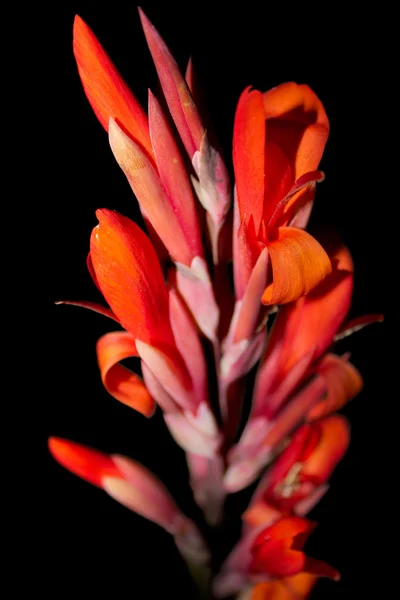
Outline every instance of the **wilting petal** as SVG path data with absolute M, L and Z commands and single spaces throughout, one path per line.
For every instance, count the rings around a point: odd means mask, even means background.
M 201 246 L 197 233 L 188 229 L 188 224 L 180 221 L 179 207 L 175 204 L 175 200 L 166 194 L 158 173 L 150 160 L 140 146 L 129 138 L 115 122 L 111 120 L 109 127 L 109 139 L 111 148 L 118 163 L 126 176 L 131 187 L 135 194 L 142 209 L 174 261 L 189 265 L 195 254 L 192 249 Z
M 63 439 L 54 437 L 50 437 L 48 442 L 50 451 L 54 458 L 63 466 L 74 474 L 99 487 L 103 487 L 103 479 L 107 477 L 122 478 L 120 471 L 109 456 L 86 446 Z
M 321 418 L 340 409 L 360 392 L 363 386 L 363 381 L 361 376 L 357 369 L 350 363 L 333 354 L 329 354 L 323 358 L 317 368 L 318 371 L 325 381 L 327 391 L 327 395 L 317 404 L 310 411 L 307 418 L 310 421 Z
M 331 262 L 327 254 L 320 244 L 311 236 L 303 230 L 289 227 L 280 227 L 278 231 L 277 239 L 268 244 L 268 250 L 272 265 L 273 281 L 265 290 L 262 299 L 263 304 L 283 304 L 291 302 L 308 293 L 320 283 L 331 271 Z
M 192 257 L 197 256 L 203 256 L 203 251 L 194 197 L 185 166 L 166 119 L 158 102 L 149 90 L 149 120 L 150 134 L 161 182 L 180 224 L 192 253 Z
M 102 315 L 112 319 L 119 323 L 119 321 L 115 314 L 108 308 L 96 303 L 87 301 L 59 301 L 54 304 L 59 305 L 70 305 L 89 309 Z
M 248 600 L 306 600 L 311 592 L 316 583 L 316 576 L 308 573 L 300 573 L 296 575 L 273 581 L 256 585 L 251 592 Z
M 179 69 L 168 48 L 158 32 L 140 8 L 139 13 L 146 39 L 155 64 L 160 82 L 170 111 L 180 136 L 191 160 L 196 150 L 199 150 L 202 138 L 204 133 L 204 129 L 189 89 Z
M 147 118 L 142 108 L 118 73 L 114 66 L 93 33 L 80 17 L 76 15 L 74 23 L 74 31 L 73 46 L 79 72 L 85 92 L 99 121 L 107 131 L 110 118 L 115 119 L 129 136 L 134 139 L 146 150 L 148 154 L 152 156 L 152 150 L 148 128 Z
M 104 385 L 107 390 L 113 397 L 148 417 L 153 415 L 155 408 L 155 403 L 142 381 L 140 377 L 131 372 L 131 371 L 118 363 L 126 358 L 138 355 L 134 338 L 128 332 L 113 332 L 104 335 L 97 341 L 97 354 L 102 380 Z
M 329 122 L 324 107 L 314 92 L 306 84 L 299 85 L 293 82 L 289 82 L 278 86 L 263 94 L 264 109 L 267 121 L 267 140 L 278 144 L 288 157 L 294 168 L 294 179 L 298 179 L 304 173 L 317 169 L 322 156 L 329 133 Z
M 255 229 L 257 233 L 263 213 L 265 173 L 265 116 L 262 93 L 256 90 L 251 90 L 248 86 L 240 97 L 236 111 L 234 127 L 233 148 L 233 156 L 238 202 L 241 220 L 253 216 Z
M 148 238 L 135 223 L 115 212 L 103 209 L 96 212 L 99 222 L 98 226 L 94 228 L 91 238 L 91 253 L 96 276 L 105 298 L 125 329 L 136 339 L 157 345 L 169 344 L 174 345 L 172 332 L 169 325 L 168 296 L 158 258 Z

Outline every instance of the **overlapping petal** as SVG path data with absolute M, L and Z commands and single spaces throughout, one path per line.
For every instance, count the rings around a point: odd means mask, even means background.
M 135 223 L 118 213 L 103 209 L 96 212 L 99 223 L 93 230 L 91 238 L 91 254 L 94 268 L 99 285 L 105 298 L 125 329 L 136 339 L 155 345 L 174 345 L 173 337 L 169 321 L 168 296 L 158 258 L 148 238 Z
M 290 303 L 307 294 L 320 283 L 331 271 L 331 263 L 327 254 L 320 244 L 311 235 L 300 229 L 289 227 L 280 227 L 278 231 L 277 239 L 268 243 L 268 249 L 272 266 L 272 283 L 268 285 L 263 294 L 262 301 L 266 305 Z

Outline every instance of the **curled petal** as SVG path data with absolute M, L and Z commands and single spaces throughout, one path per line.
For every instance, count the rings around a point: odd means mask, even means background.
M 321 418 L 340 409 L 360 392 L 363 386 L 363 381 L 361 376 L 357 369 L 349 362 L 333 354 L 330 354 L 324 357 L 317 368 L 317 370 L 324 379 L 327 391 L 327 395 L 317 404 L 312 408 L 307 417 L 309 421 Z
M 331 271 L 331 262 L 327 254 L 320 244 L 311 236 L 303 230 L 289 227 L 280 227 L 278 231 L 278 238 L 267 245 L 272 265 L 273 281 L 265 290 L 262 299 L 263 304 L 283 304 L 291 302 L 308 293 L 320 283 Z
M 113 332 L 105 335 L 100 338 L 97 343 L 97 354 L 102 380 L 104 385 L 107 390 L 113 397 L 148 417 L 153 415 L 155 408 L 155 403 L 142 381 L 139 377 L 123 366 L 118 363 L 126 358 L 138 355 L 134 338 L 128 332 Z
M 256 90 L 251 90 L 249 86 L 244 91 L 239 100 L 235 116 L 233 146 L 233 157 L 237 194 L 241 221 L 252 214 L 256 231 L 257 233 L 262 217 L 264 200 L 265 164 L 265 116 L 262 93 Z
M 150 160 L 140 146 L 129 138 L 114 120 L 110 120 L 109 131 L 110 146 L 119 165 L 126 176 L 131 187 L 135 194 L 144 213 L 170 254 L 173 260 L 186 264 L 190 263 L 195 254 L 193 249 L 201 248 L 198 234 L 188 228 L 193 223 L 185 223 L 181 221 L 179 196 L 173 198 L 168 196 L 163 186 L 158 173 Z M 188 199 L 188 207 L 190 204 L 190 195 Z
M 191 160 L 196 150 L 199 150 L 204 130 L 201 120 L 189 89 L 179 69 L 168 48 L 158 32 L 140 8 L 139 13 L 145 35 L 169 109 L 184 145 Z
M 264 108 L 267 121 L 267 140 L 278 144 L 289 158 L 294 168 L 294 179 L 299 179 L 304 173 L 317 169 L 322 156 L 329 133 L 329 122 L 322 103 L 311 89 L 307 85 L 288 82 L 274 88 L 263 95 Z
M 158 258 L 148 238 L 135 223 L 115 212 L 103 209 L 96 212 L 99 223 L 93 230 L 91 238 L 91 252 L 94 269 L 103 295 L 123 326 L 136 339 L 157 345 L 169 344 L 174 345 L 172 333 L 169 323 L 168 304 L 168 296 Z
M 50 451 L 54 458 L 64 467 L 76 475 L 82 478 L 90 483 L 99 487 L 103 487 L 103 481 L 105 477 L 122 478 L 120 471 L 109 456 L 86 446 L 60 438 L 52 437 L 48 441 Z
M 151 156 L 152 150 L 148 128 L 147 118 L 142 108 L 125 83 L 91 30 L 77 14 L 74 23 L 73 46 L 80 77 L 87 97 L 96 115 L 107 132 L 110 118 L 115 119 L 129 136 L 137 141 L 146 151 Z

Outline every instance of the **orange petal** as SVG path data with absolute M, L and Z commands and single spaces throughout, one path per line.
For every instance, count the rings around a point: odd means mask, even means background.
M 121 473 L 109 456 L 86 446 L 63 439 L 54 437 L 50 437 L 48 442 L 50 452 L 57 461 L 68 470 L 96 486 L 101 487 L 103 478 L 107 477 L 122 478 Z
M 233 142 L 233 159 L 239 208 L 241 220 L 253 216 L 255 229 L 258 233 L 263 211 L 265 172 L 265 117 L 262 93 L 256 90 L 251 90 L 249 86 L 243 92 L 238 103 L 235 116 Z
M 329 354 L 323 358 L 317 370 L 324 379 L 327 390 L 327 396 L 313 407 L 306 418 L 310 421 L 320 418 L 340 409 L 360 392 L 363 386 L 363 381 L 361 376 L 357 369 L 350 363 L 333 354 Z
M 291 302 L 308 293 L 322 281 L 331 271 L 331 262 L 327 254 L 317 240 L 303 230 L 289 227 L 280 227 L 278 231 L 278 238 L 267 245 L 272 265 L 273 281 L 265 290 L 261 300 L 265 304 L 283 304 Z
M 264 108 L 267 121 L 267 140 L 280 146 L 289 159 L 294 169 L 294 178 L 297 179 L 308 171 L 313 171 L 317 169 L 322 156 L 329 133 L 329 122 L 323 105 L 314 92 L 306 85 L 299 85 L 293 82 L 289 82 L 278 86 L 263 95 Z
M 308 573 L 299 573 L 299 574 L 279 580 L 275 580 L 267 583 L 262 583 L 257 585 L 253 588 L 250 600 L 306 600 L 314 587 L 316 582 L 316 576 Z
M 134 356 L 138 356 L 135 341 L 129 333 L 117 331 L 105 334 L 98 340 L 96 349 L 99 366 L 103 383 L 108 392 L 116 399 L 148 417 L 153 415 L 155 408 L 155 403 L 140 378 L 122 365 L 118 364 L 123 359 Z
M 339 415 L 334 415 L 317 421 L 312 425 L 319 429 L 321 435 L 321 439 L 309 457 L 304 461 L 303 474 L 307 477 L 311 477 L 316 481 L 322 483 L 328 480 L 337 464 L 343 457 L 346 452 L 350 442 L 350 430 L 348 422 L 345 418 Z
M 107 132 L 110 117 L 116 120 L 132 138 L 138 141 L 151 156 L 152 150 L 148 128 L 147 118 L 142 108 L 125 83 L 91 30 L 77 14 L 74 21 L 73 40 L 73 48 L 81 80 L 88 99 L 96 115 Z
M 201 120 L 189 89 L 178 67 L 167 46 L 156 29 L 149 20 L 139 7 L 139 13 L 145 35 L 158 75 L 167 104 L 180 136 L 191 160 L 195 152 L 200 149 L 201 141 L 204 133 L 204 129 Z
M 185 222 L 180 221 L 179 207 L 173 202 L 177 199 L 167 196 L 157 171 L 152 162 L 138 144 L 127 136 L 114 120 L 110 120 L 109 131 L 109 139 L 111 148 L 115 158 L 127 178 L 129 183 L 139 202 L 141 208 L 170 254 L 173 260 L 188 265 L 199 250 L 200 242 L 195 239 L 191 249 L 188 239 L 195 238 L 196 233 L 192 234 Z
M 96 276 L 103 294 L 111 308 L 119 319 L 123 327 L 131 333 L 134 338 L 154 345 L 175 344 L 169 322 L 168 297 L 160 265 L 155 251 L 147 237 L 137 225 L 127 218 L 115 212 L 103 209 L 96 212 L 99 222 L 92 232 L 91 241 L 91 255 Z

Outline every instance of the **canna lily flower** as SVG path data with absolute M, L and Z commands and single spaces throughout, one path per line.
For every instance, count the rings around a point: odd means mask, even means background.
M 316 524 L 304 518 L 296 517 L 286 517 L 277 520 L 274 524 L 261 528 L 256 535 L 253 534 L 238 545 L 223 565 L 214 585 L 214 593 L 219 598 L 224 598 L 250 586 L 256 587 L 261 583 L 268 583 L 270 587 L 265 588 L 271 593 L 271 598 L 275 599 L 271 592 L 279 593 L 281 586 L 275 585 L 279 582 L 284 589 L 292 577 L 301 575 L 302 580 L 307 576 L 301 585 L 310 592 L 316 577 L 326 577 L 336 580 L 341 579 L 338 571 L 322 561 L 308 557 L 302 550 L 303 546 L 314 529 Z M 264 596 L 255 594 L 255 598 Z M 251 594 L 247 597 L 253 598 Z
M 329 124 L 323 105 L 309 87 L 290 82 L 263 94 L 257 90 L 246 89 L 239 100 L 235 119 L 233 149 L 239 219 L 237 261 L 235 283 L 237 294 L 241 298 L 261 248 L 267 247 L 271 263 L 272 279 L 264 290 L 262 302 L 268 305 L 292 302 L 310 291 L 330 273 L 331 267 L 329 257 L 317 241 L 299 227 L 304 227 L 313 202 L 315 182 L 323 180 L 323 174 L 317 170 L 329 132 Z
M 243 517 L 246 523 L 252 526 L 261 525 L 278 518 L 282 515 L 291 514 L 302 516 L 308 512 L 313 506 L 326 492 L 329 487 L 325 484 L 338 463 L 344 456 L 350 441 L 349 427 L 346 419 L 338 415 L 333 415 L 299 427 L 292 437 L 288 445 L 261 481 Z
M 159 409 L 167 429 L 185 454 L 193 496 L 206 518 L 201 527 L 186 517 L 161 482 L 142 465 L 117 454 L 107 455 L 79 444 L 54 437 L 49 440 L 50 452 L 61 465 L 100 489 L 131 510 L 160 525 L 172 536 L 205 598 L 239 594 L 237 600 L 305 600 L 320 576 L 339 579 L 335 569 L 304 554 L 303 545 L 316 525 L 303 517 L 328 489 L 328 480 L 349 445 L 348 421 L 335 413 L 362 389 L 362 378 L 345 353 L 341 356 L 330 351 L 333 343 L 382 316 L 369 315 L 346 322 L 353 289 L 353 264 L 347 248 L 328 240 L 325 248 L 305 230 L 313 203 L 316 185 L 324 176 L 318 168 L 329 133 L 329 122 L 322 103 L 308 86 L 289 82 L 264 93 L 248 88 L 240 96 L 234 123 L 233 150 L 234 183 L 230 181 L 225 163 L 201 102 L 197 78 L 191 60 L 184 77 L 162 37 L 139 8 L 143 31 L 159 77 L 165 103 L 149 91 L 146 114 L 89 27 L 77 16 L 74 23 L 74 53 L 83 88 L 95 114 L 108 135 L 109 146 L 139 204 L 148 234 L 124 215 L 105 208 L 96 211 L 98 222 L 91 234 L 87 268 L 106 304 L 78 300 L 64 303 L 84 307 L 116 322 L 120 329 L 106 333 L 97 341 L 96 350 L 101 380 L 112 397 L 149 418 Z M 220 529 L 209 531 L 232 517 L 225 510 L 225 497 L 245 487 L 260 476 L 261 480 L 243 517 L 240 539 L 218 568 L 212 551 Z M 246 396 L 246 376 L 256 368 L 250 415 L 237 442 Z M 122 361 L 130 357 L 139 357 L 141 374 L 128 370 Z M 233 261 L 234 291 L 230 285 Z

